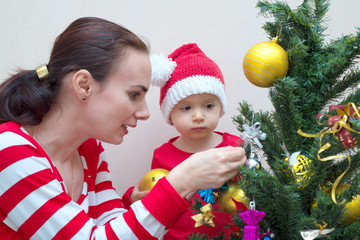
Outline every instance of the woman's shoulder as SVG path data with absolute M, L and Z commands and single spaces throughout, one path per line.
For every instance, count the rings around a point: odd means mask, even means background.
M 0 124 L 0 150 L 8 147 L 15 146 L 19 147 L 24 146 L 29 146 L 29 145 L 34 147 L 35 142 L 32 137 L 25 132 L 26 131 L 22 129 L 21 125 L 14 122 L 5 122 L 7 123 Z
M 7 123 L 0 124 L 0 134 L 6 132 L 19 132 L 21 127 L 21 125 L 17 123 L 13 122 L 5 122 Z

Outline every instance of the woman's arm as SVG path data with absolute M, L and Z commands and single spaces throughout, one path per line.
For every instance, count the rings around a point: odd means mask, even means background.
M 72 201 L 70 197 L 64 192 L 62 186 L 56 178 L 48 160 L 38 152 L 32 143 L 17 134 L 6 132 L 0 134 L 0 201 L 1 223 L 0 228 L 8 227 L 15 231 L 35 239 L 92 239 L 136 239 L 146 235 L 150 239 L 159 238 L 166 233 L 165 229 L 167 225 L 172 223 L 179 216 L 188 209 L 189 203 L 180 197 L 177 193 L 165 179 L 155 188 L 152 194 L 135 204 L 127 211 L 121 208 L 114 209 L 110 199 L 116 199 L 114 190 L 100 190 L 95 193 L 96 199 L 89 200 L 89 211 L 99 211 L 99 217 L 96 221 L 89 217 L 88 213 L 78 204 Z M 107 213 L 106 207 L 113 215 Z M 98 205 L 102 208 L 92 208 Z

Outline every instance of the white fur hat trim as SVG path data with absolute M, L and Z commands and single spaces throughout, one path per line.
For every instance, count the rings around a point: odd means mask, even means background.
M 171 87 L 166 94 L 162 104 L 161 105 L 161 111 L 164 117 L 166 122 L 170 124 L 169 118 L 171 112 L 173 108 L 178 102 L 187 97 L 194 94 L 208 93 L 216 95 L 219 99 L 222 106 L 222 111 L 221 116 L 226 112 L 226 99 L 224 85 L 219 79 L 212 76 L 206 76 L 194 75 L 196 76 L 191 76 L 181 80 L 177 82 L 173 85 Z

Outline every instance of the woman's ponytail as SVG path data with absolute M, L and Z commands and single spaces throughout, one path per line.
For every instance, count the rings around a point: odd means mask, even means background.
M 54 93 L 54 87 L 50 84 L 45 84 L 38 76 L 36 70 L 21 70 L 0 85 L 0 124 L 5 122 L 12 121 L 22 124 L 29 125 L 35 125 L 41 122 L 44 115 L 49 111 Z

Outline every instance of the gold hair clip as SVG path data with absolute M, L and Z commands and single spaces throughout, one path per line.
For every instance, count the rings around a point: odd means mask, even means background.
M 48 77 L 49 75 L 48 68 L 47 70 L 47 66 L 48 65 L 45 64 L 41 65 L 36 68 L 36 72 L 39 79 L 41 80 Z

